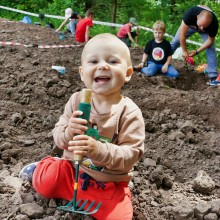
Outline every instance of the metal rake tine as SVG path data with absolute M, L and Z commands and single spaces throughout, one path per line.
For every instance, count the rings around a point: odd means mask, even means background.
M 83 209 L 84 208 L 88 201 L 88 199 L 86 199 L 81 206 L 78 207 L 80 208 L 76 209 L 79 211 Z
M 73 205 L 73 200 L 72 200 L 65 205 L 66 206 L 61 206 L 57 207 L 58 209 L 67 211 L 71 209 L 72 210 L 77 210 L 73 207 L 75 206 L 71 206 Z M 80 205 L 78 204 L 83 200 L 79 199 L 76 204 L 76 206 Z
M 80 198 L 76 203 L 76 208 L 82 200 Z
M 93 214 L 96 213 L 102 204 L 102 202 L 99 202 L 95 208 L 92 212 L 89 212 L 89 214 Z
M 89 212 L 92 207 L 95 203 L 94 199 L 90 204 L 88 208 L 87 206 L 87 209 L 83 211 L 82 209 L 83 209 L 88 201 L 88 198 L 82 205 L 78 210 L 77 208 L 77 211 L 81 211 L 85 213 L 92 213 L 90 214 L 95 213 L 96 213 L 101 205 L 102 205 L 102 202 L 99 202 L 92 212 Z
M 90 215 L 96 213 L 102 204 L 102 202 L 99 202 L 95 208 L 94 207 L 93 211 L 90 211 L 90 208 L 91 210 L 95 202 L 94 199 L 89 206 L 88 206 L 86 210 L 82 210 L 85 206 L 87 204 L 88 200 L 87 200 L 81 205 L 83 206 L 79 206 L 79 209 L 75 209 L 74 206 L 62 206 L 58 207 L 58 209 L 70 212 L 74 212 L 77 213 Z M 77 200 L 77 205 L 81 202 L 81 198 L 78 202 Z M 69 202 L 68 204 L 70 204 Z
M 93 211 L 90 212 L 88 211 L 89 207 L 84 211 L 85 210 L 79 210 L 73 211 L 77 213 L 90 215 L 96 213 L 102 204 L 102 202 L 99 202 Z
M 73 200 L 72 200 L 65 205 L 66 206 L 60 206 L 63 207 L 68 207 L 73 205 Z M 81 199 L 79 199 L 76 204 L 77 207 L 78 205 L 81 201 Z
M 89 212 L 89 211 L 92 207 L 94 205 L 95 201 L 93 200 L 85 211 L 88 212 Z

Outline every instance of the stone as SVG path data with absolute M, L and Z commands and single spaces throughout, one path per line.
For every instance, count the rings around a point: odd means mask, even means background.
M 193 186 L 192 186 L 195 191 L 198 192 L 205 194 L 208 194 L 212 192 L 215 187 L 215 183 L 212 179 L 205 171 L 202 170 L 198 172 L 197 176 L 193 181 Z

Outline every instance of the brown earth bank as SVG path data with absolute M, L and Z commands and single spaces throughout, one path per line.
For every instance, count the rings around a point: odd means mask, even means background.
M 133 195 L 134 220 L 173 220 L 189 220 L 193 219 L 220 220 L 220 116 L 218 112 L 220 108 L 220 89 L 207 86 L 207 75 L 193 71 L 195 66 L 188 66 L 188 71 L 183 61 L 171 61 L 181 74 L 177 80 L 159 76 L 148 78 L 135 71 L 132 80 L 122 88 L 123 94 L 130 97 L 141 108 L 144 118 L 146 127 L 145 154 L 139 163 L 135 165 L 132 191 Z M 31 162 L 38 161 L 48 155 L 56 155 L 51 131 L 62 113 L 65 105 L 71 94 L 84 88 L 78 74 L 78 70 L 82 48 L 78 47 L 70 48 L 57 48 L 51 49 L 37 48 L 36 45 L 47 45 L 74 44 L 74 38 L 68 37 L 61 41 L 53 29 L 39 26 L 12 22 L 0 19 L 0 41 L 16 42 L 28 45 L 35 45 L 35 47 L 11 46 L 0 46 L 0 90 L 1 94 L 0 107 L 0 219 L 4 220 L 9 219 L 23 220 L 34 219 L 76 219 L 92 219 L 88 216 L 60 211 L 56 209 L 63 201 L 43 198 L 35 192 L 28 181 L 22 181 L 18 176 L 19 172 L 24 165 Z M 141 61 L 143 49 L 130 49 L 134 66 Z M 52 69 L 52 65 L 62 66 L 66 67 L 66 73 L 62 75 Z

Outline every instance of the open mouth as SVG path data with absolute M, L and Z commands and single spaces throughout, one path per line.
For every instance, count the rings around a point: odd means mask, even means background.
M 110 81 L 110 77 L 106 76 L 100 76 L 95 78 L 95 82 L 100 83 L 105 83 L 109 81 Z

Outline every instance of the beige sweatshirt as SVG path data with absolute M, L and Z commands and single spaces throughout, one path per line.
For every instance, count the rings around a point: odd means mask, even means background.
M 92 104 L 90 117 L 93 123 L 97 124 L 99 135 L 110 139 L 112 143 L 98 141 L 98 154 L 91 158 L 84 158 L 83 162 L 80 166 L 80 170 L 87 173 L 97 181 L 106 182 L 127 182 L 131 179 L 133 166 L 141 157 L 144 151 L 145 129 L 143 117 L 141 111 L 133 101 L 127 97 L 123 97 L 115 110 L 108 109 L 110 110 L 104 114 L 98 114 L 95 109 L 99 107 Z M 54 141 L 59 148 L 64 149 L 64 158 L 73 161 L 73 153 L 67 150 L 68 146 L 68 141 L 65 136 L 65 131 L 68 125 L 69 119 L 74 111 L 77 110 L 80 99 L 80 92 L 73 94 L 70 98 L 65 107 L 63 115 L 60 118 L 52 132 L 53 132 Z

